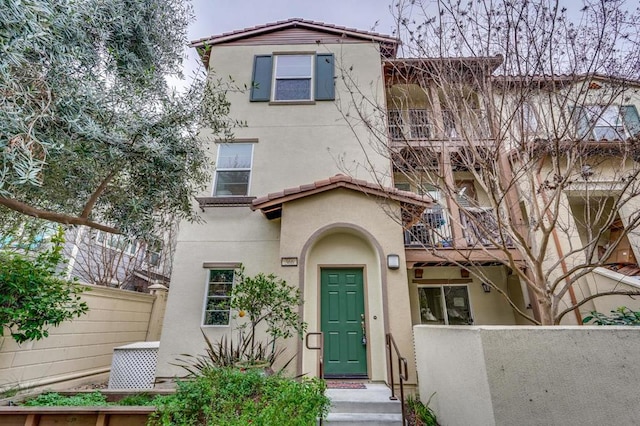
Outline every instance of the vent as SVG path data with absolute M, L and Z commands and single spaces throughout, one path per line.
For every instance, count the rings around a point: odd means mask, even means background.
M 149 389 L 153 388 L 158 355 L 159 341 L 152 342 L 139 342 L 119 347 L 114 348 L 110 377 L 108 387 L 110 389 Z

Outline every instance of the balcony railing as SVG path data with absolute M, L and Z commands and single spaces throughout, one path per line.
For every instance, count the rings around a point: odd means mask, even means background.
M 422 216 L 421 220 L 405 231 L 405 246 L 434 247 L 452 247 L 452 234 L 450 224 L 444 210 L 439 205 L 434 208 L 427 209 Z
M 438 132 L 436 125 L 439 121 L 432 110 L 422 109 L 410 109 L 404 110 L 390 109 L 388 113 L 388 127 L 389 137 L 393 140 L 423 140 L 460 139 L 464 138 L 477 139 L 486 139 L 490 137 L 487 115 L 480 110 L 471 110 L 461 113 L 448 110 L 442 110 L 441 124 L 443 128 Z
M 499 226 L 493 209 L 481 207 L 469 207 L 460 211 L 462 229 L 464 237 L 469 247 L 481 246 L 485 247 L 499 245 L 503 245 L 503 240 L 499 230 Z M 508 236 L 506 236 L 505 245 L 511 246 L 512 242 Z

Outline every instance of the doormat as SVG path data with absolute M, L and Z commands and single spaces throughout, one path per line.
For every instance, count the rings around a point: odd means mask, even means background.
M 366 388 L 365 384 L 361 383 L 353 382 L 340 382 L 328 381 L 326 382 L 328 390 L 329 389 L 366 389 Z

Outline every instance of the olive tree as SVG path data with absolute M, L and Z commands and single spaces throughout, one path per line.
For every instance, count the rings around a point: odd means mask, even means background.
M 226 83 L 198 72 L 184 92 L 177 92 L 167 84 L 167 76 L 180 75 L 188 24 L 193 18 L 190 3 L 180 0 L 7 0 L 0 9 L 0 205 L 4 221 L 12 214 L 30 216 L 69 225 L 84 225 L 104 231 L 122 233 L 135 237 L 148 235 L 167 219 L 195 219 L 190 200 L 208 178 L 206 138 L 199 135 L 200 128 L 207 127 L 213 137 L 229 137 L 232 124 L 227 118 L 229 106 L 224 93 L 231 87 Z

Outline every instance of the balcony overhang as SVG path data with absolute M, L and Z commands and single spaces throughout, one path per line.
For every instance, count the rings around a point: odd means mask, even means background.
M 504 249 L 488 247 L 470 248 L 435 248 L 413 247 L 405 247 L 405 256 L 407 268 L 411 269 L 415 267 L 432 266 L 461 265 L 466 265 L 470 264 L 483 266 L 500 265 L 504 265 L 510 262 L 510 257 L 517 264 L 524 266 L 521 255 L 516 248 L 508 249 L 508 254 Z

